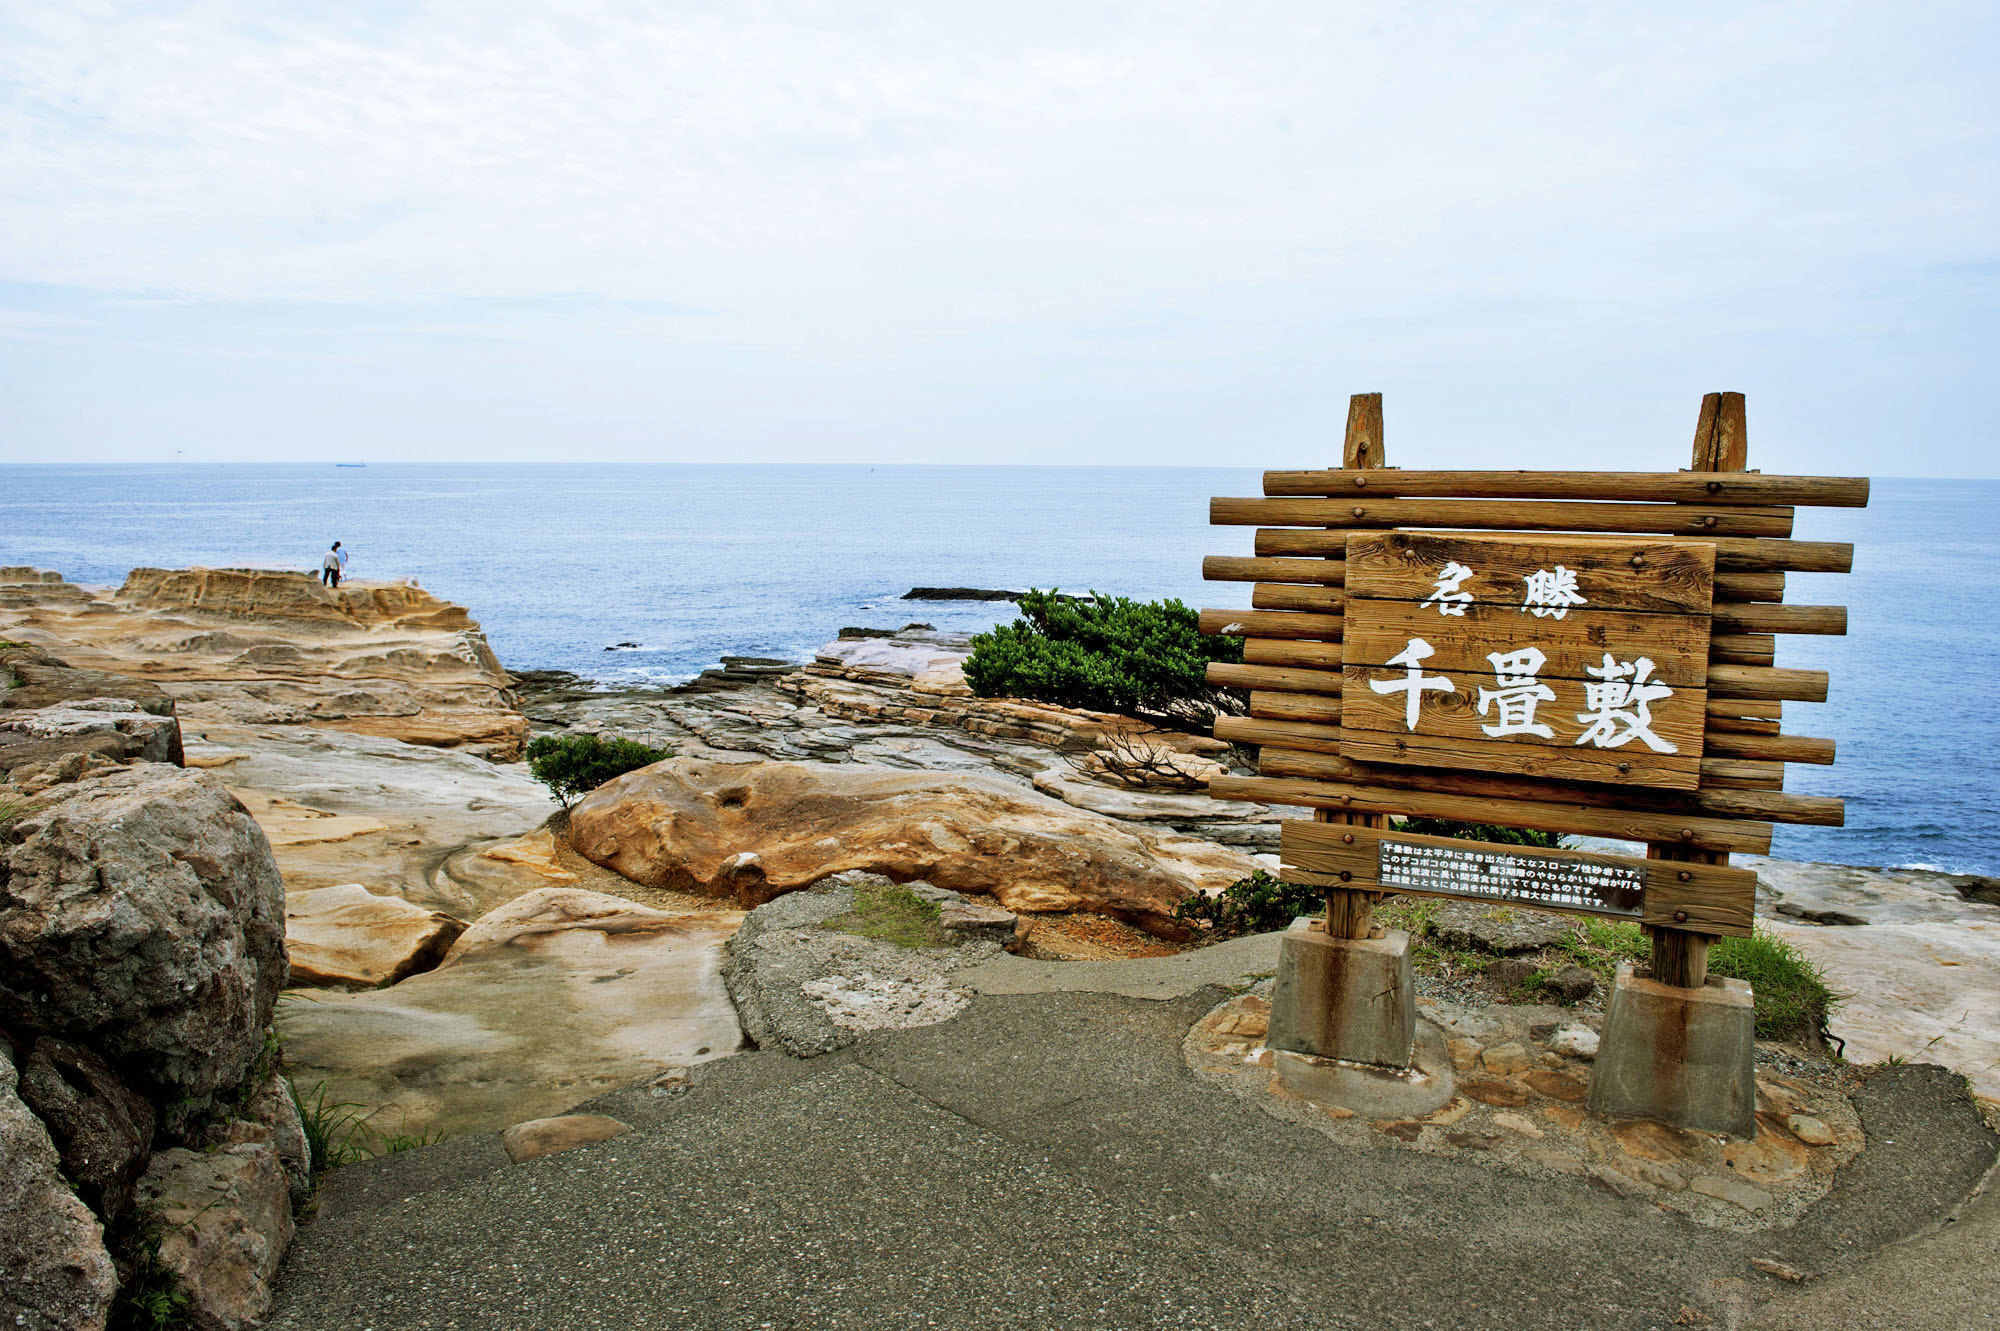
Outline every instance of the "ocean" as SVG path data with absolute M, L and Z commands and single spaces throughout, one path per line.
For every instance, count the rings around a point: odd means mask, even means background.
M 804 659 L 845 626 L 979 630 L 1014 614 L 1007 603 L 903 601 L 911 586 L 1047 587 L 1245 607 L 1249 587 L 1200 580 L 1203 554 L 1250 554 L 1251 530 L 1208 527 L 1208 497 L 1259 493 L 1259 472 L 1246 469 L 698 465 L 297 465 L 0 466 L 0 563 L 51 567 L 77 583 L 117 585 L 132 566 L 243 565 L 311 570 L 334 538 L 352 551 L 351 577 L 415 578 L 436 595 L 468 606 L 509 668 L 561 668 L 610 685 L 683 680 L 728 654 Z M 1868 510 L 1800 510 L 1798 536 L 1856 543 L 1853 575 L 1791 575 L 1787 600 L 1848 605 L 1849 636 L 1781 638 L 1779 664 L 1832 671 L 1828 704 L 1786 704 L 1788 729 L 1839 740 L 1836 768 L 1792 767 L 1790 788 L 1848 797 L 1846 828 L 1779 827 L 1774 853 L 1790 857 L 2000 874 L 2000 625 L 1989 598 L 2000 586 L 2000 482 L 1878 480 Z

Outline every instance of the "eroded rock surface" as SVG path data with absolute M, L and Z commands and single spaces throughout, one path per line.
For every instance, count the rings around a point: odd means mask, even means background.
M 1249 875 L 1258 865 L 1250 857 L 1210 842 L 1092 815 L 995 777 L 797 763 L 727 764 L 675 758 L 628 774 L 594 791 L 571 812 L 568 834 L 578 853 L 641 884 L 711 895 L 753 906 L 832 874 L 859 869 L 975 894 L 989 893 L 1011 911 L 1088 910 L 1111 914 L 1160 932 L 1173 932 L 1173 906 L 1194 890 L 1222 888 Z
M 475 921 L 452 947 L 443 964 L 386 989 L 349 993 L 323 992 L 286 1015 L 287 1060 L 302 1093 L 373 1107 L 370 1128 L 387 1134 L 439 1131 L 456 1136 L 561 1113 L 594 1095 L 656 1075 L 664 1068 L 724 1056 L 740 1046 L 741 1032 L 719 975 L 721 946 L 742 920 L 734 911 L 670 913 L 620 898 L 575 889 L 545 888 L 528 894 Z
M 438 911 L 427 910 L 398 897 L 371 893 L 363 884 L 354 883 L 288 893 L 285 905 L 287 942 L 293 984 L 372 988 L 394 983 L 437 964 L 466 927 L 464 922 Z

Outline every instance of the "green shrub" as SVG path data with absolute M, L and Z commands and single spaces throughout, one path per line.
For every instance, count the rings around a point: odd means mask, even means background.
M 1218 712 L 1240 713 L 1246 708 L 1241 692 L 1213 687 L 1206 682 L 1206 667 L 1211 661 L 1241 662 L 1242 638 L 1203 635 L 1197 629 L 1197 613 L 1179 601 L 1139 602 L 1121 597 L 1062 598 L 1058 593 L 1035 590 L 1022 597 L 1019 620 L 973 637 L 971 654 L 963 666 L 966 681 L 977 696 L 1022 698 L 1182 725 L 1210 725 Z
M 525 755 L 532 775 L 548 787 L 566 810 L 574 800 L 622 774 L 673 756 L 672 752 L 624 739 L 607 739 L 599 735 L 581 733 L 538 737 L 527 745 Z
M 1711 974 L 1749 981 L 1753 988 L 1757 1039 L 1796 1042 L 1815 1049 L 1824 1047 L 1828 1019 L 1841 1000 L 1832 993 L 1820 968 L 1807 956 L 1782 939 L 1759 931 L 1753 937 L 1722 937 L 1709 951 L 1708 968 Z
M 1323 908 L 1326 888 L 1287 883 L 1261 869 L 1212 896 L 1196 892 L 1186 897 L 1174 907 L 1174 920 L 1199 931 L 1205 940 L 1212 941 L 1285 928 L 1298 916 L 1318 914 Z
M 1540 849 L 1555 849 L 1563 847 L 1563 838 L 1558 834 L 1532 829 L 1523 829 L 1490 824 L 1467 823 L 1424 817 L 1402 818 L 1394 830 L 1403 833 L 1483 841 Z

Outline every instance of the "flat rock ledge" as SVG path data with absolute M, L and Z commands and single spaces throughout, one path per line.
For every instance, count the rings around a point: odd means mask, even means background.
M 949 936 L 964 940 L 940 948 L 908 948 L 823 927 L 853 909 L 857 886 L 890 884 L 893 880 L 860 870 L 832 876 L 752 910 L 727 947 L 721 973 L 746 1036 L 757 1045 L 806 1059 L 850 1045 L 862 1031 L 932 1025 L 956 1015 L 970 1001 L 971 993 L 950 981 L 951 973 L 992 960 L 1004 952 L 1003 939 L 1014 930 L 1003 912 L 977 906 L 959 894 L 916 881 L 906 886 L 940 905 L 940 921 Z

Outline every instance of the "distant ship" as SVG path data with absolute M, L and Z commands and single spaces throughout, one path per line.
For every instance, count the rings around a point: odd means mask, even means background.
M 332 464 L 337 467 L 354 468 L 366 467 L 367 463 L 357 462 L 339 463 Z

